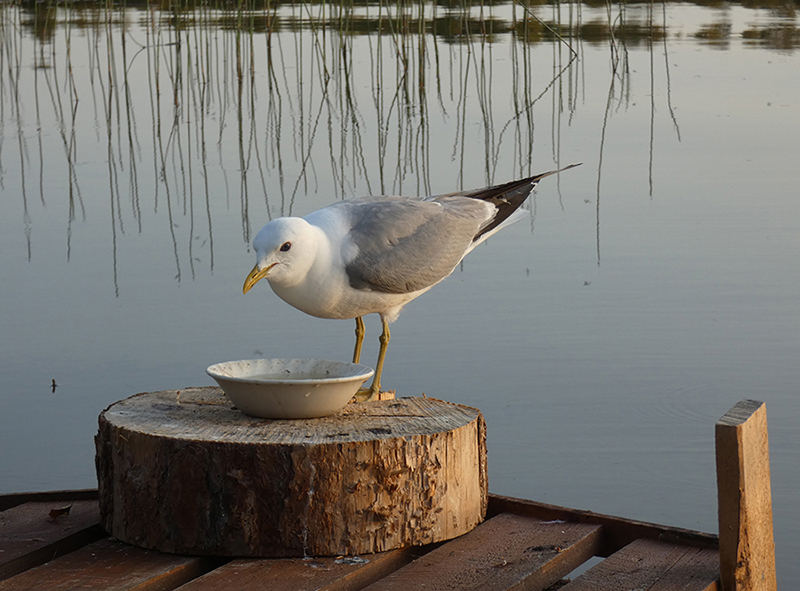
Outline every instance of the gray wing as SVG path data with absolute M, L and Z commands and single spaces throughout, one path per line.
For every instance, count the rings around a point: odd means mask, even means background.
M 351 287 L 389 293 L 407 293 L 430 287 L 449 275 L 459 263 L 476 235 L 496 211 L 494 206 L 481 201 L 457 196 L 444 196 L 428 200 L 399 197 L 368 198 L 346 202 L 352 229 L 348 237 L 357 250 L 356 256 L 346 263 L 346 270 Z

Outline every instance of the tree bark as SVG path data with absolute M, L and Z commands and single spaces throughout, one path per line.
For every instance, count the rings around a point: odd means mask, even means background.
M 114 404 L 100 414 L 96 458 L 102 523 L 111 535 L 125 542 L 165 552 L 235 556 L 316 556 L 370 553 L 450 539 L 470 531 L 484 519 L 488 493 L 484 418 L 479 410 L 428 398 L 408 398 L 350 405 L 332 417 L 308 420 L 271 420 L 249 417 L 238 411 L 218 388 L 192 388 L 140 394 Z

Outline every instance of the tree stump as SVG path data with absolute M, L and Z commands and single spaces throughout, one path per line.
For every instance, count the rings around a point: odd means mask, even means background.
M 428 398 L 408 398 L 350 405 L 331 417 L 306 420 L 269 420 L 250 417 L 238 411 L 219 388 L 192 388 L 139 394 L 110 406 L 100 416 L 96 443 L 101 522 L 111 535 L 127 543 L 165 552 L 208 555 L 272 557 L 371 553 L 450 539 L 470 531 L 484 519 L 488 493 L 484 418 L 479 410 Z

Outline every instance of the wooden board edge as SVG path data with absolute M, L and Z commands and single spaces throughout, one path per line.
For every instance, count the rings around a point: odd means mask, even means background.
M 606 591 L 626 589 L 646 589 L 654 591 L 707 591 L 716 587 L 719 581 L 718 554 L 715 550 L 645 538 L 640 538 L 591 568 L 563 587 L 563 591 Z
M 0 495 L 0 511 L 4 511 L 19 505 L 30 502 L 44 502 L 63 501 L 68 504 L 70 501 L 87 500 L 98 500 L 98 489 L 92 489 L 63 490 L 55 491 L 31 492 L 10 493 Z
M 552 559 L 530 574 L 521 581 L 509 588 L 508 591 L 521 591 L 529 589 L 548 589 L 556 584 L 574 570 L 596 555 L 601 550 L 603 542 L 603 526 L 597 525 L 595 529 L 589 532 L 583 537 L 561 551 Z
M 602 525 L 606 526 L 606 535 L 617 549 L 639 537 L 647 537 L 713 549 L 719 549 L 719 537 L 715 534 L 607 515 L 586 510 L 574 509 L 489 492 L 486 518 L 505 512 L 513 513 L 546 519 L 557 519 Z M 19 493 L 0 495 L 0 511 L 30 501 L 81 500 L 92 500 L 98 498 L 98 489 L 81 489 L 77 490 Z M 602 549 L 606 556 L 616 550 L 607 542 Z
M 98 524 L 95 524 L 70 534 L 51 543 L 34 550 L 0 565 L 0 581 L 4 580 L 25 571 L 38 566 L 109 536 Z
M 713 534 L 597 513 L 586 510 L 573 509 L 517 498 L 489 493 L 488 517 L 505 512 L 531 516 L 547 520 L 557 519 L 572 522 L 595 524 L 604 526 L 604 542 L 601 546 L 599 556 L 608 556 L 638 538 L 656 539 L 674 543 L 719 550 L 719 537 Z
M 180 566 L 158 576 L 149 579 L 128 589 L 128 591 L 172 591 L 178 589 L 185 584 L 204 575 L 229 561 L 226 559 L 207 557 L 197 557 L 192 560 Z
M 369 563 L 319 589 L 319 591 L 352 591 L 362 589 L 382 579 L 416 559 L 425 551 L 426 546 L 418 546 L 393 550 L 382 554 L 376 559 L 371 559 Z

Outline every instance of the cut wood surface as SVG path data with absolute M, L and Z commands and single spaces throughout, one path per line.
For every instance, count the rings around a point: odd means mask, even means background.
M 545 589 L 592 556 L 600 545 L 601 526 L 569 523 L 558 521 L 547 522 L 517 515 L 501 514 L 489 520 L 468 534 L 428 553 L 419 559 L 368 587 L 364 591 L 404 591 L 423 588 L 427 591 L 499 591 L 509 589 Z
M 587 571 L 573 581 L 561 588 L 561 591 L 630 591 L 634 590 L 663 591 L 716 591 L 719 574 L 718 554 L 715 550 L 665 543 L 650 539 L 638 539 Z
M 171 589 L 202 574 L 210 568 L 207 562 L 199 558 L 175 556 L 149 551 L 109 539 L 105 539 L 86 546 L 57 559 L 0 582 L 0 591 L 27 591 L 38 590 L 57 591 L 92 590 L 115 591 L 151 591 Z
M 715 430 L 719 513 L 721 579 L 723 591 L 773 591 L 777 590 L 773 528 L 769 452 L 766 408 L 763 402 L 748 400 L 737 404 L 717 422 Z
M 716 551 L 719 542 L 716 535 L 683 528 L 606 515 L 586 510 L 567 508 L 541 502 L 493 494 L 490 493 L 487 516 L 508 513 L 531 516 L 543 520 L 559 520 L 572 523 L 594 524 L 603 526 L 603 542 L 597 553 L 600 556 L 607 556 L 639 538 L 650 538 L 682 545 L 705 547 Z
M 217 591 L 221 590 L 252 591 L 345 591 L 359 589 L 383 577 L 411 561 L 415 556 L 412 549 L 398 549 L 382 553 L 367 555 L 363 557 L 318 557 L 271 559 L 240 559 L 234 560 L 181 587 L 179 591 Z
M 92 489 L 85 489 L 61 491 L 27 492 L 6 494 L 0 495 L 0 511 L 4 511 L 8 509 L 25 503 L 34 502 L 53 502 L 57 504 L 68 498 L 70 502 L 87 500 L 96 501 L 98 497 L 97 488 Z
M 98 501 L 79 500 L 45 502 L 28 502 L 0 512 L 0 580 L 4 579 L 66 553 L 86 544 L 100 539 L 104 535 L 99 525 Z
M 408 398 L 350 405 L 332 417 L 309 420 L 271 420 L 249 417 L 235 409 L 219 388 L 193 388 L 140 394 L 114 404 L 101 414 L 96 442 L 101 522 L 114 537 L 130 543 L 167 552 L 237 556 L 330 556 L 367 553 L 446 540 L 467 533 L 483 520 L 487 499 L 485 424 L 479 410 L 428 398 Z

